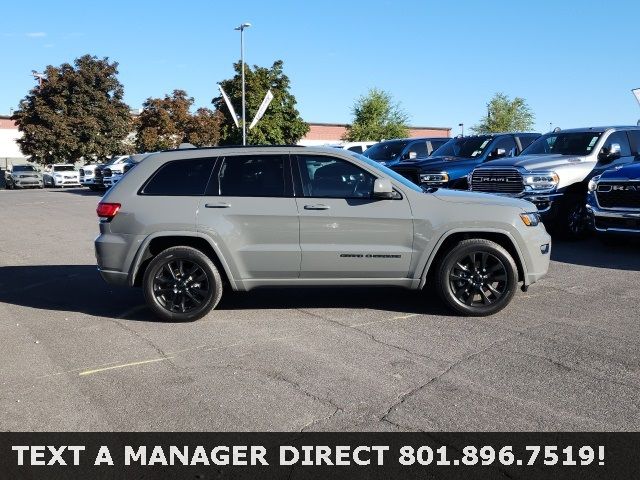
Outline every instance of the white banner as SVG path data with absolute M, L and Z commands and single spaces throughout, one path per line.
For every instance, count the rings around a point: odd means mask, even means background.
M 636 98 L 639 104 L 640 104 L 640 88 L 635 88 L 637 89 L 632 89 L 632 92 Z
M 265 96 L 265 97 L 249 127 L 250 130 L 257 124 L 264 114 L 267 108 L 273 99 L 274 97 L 270 89 L 269 89 Z
M 219 85 L 219 89 L 224 100 L 237 127 L 239 128 L 239 125 L 238 118 L 231 102 L 227 95 L 224 91 L 221 85 Z

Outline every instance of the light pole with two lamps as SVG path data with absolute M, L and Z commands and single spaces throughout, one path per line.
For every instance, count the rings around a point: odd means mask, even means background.
M 251 27 L 251 24 L 245 22 L 234 29 L 240 31 L 241 41 L 241 65 L 242 87 L 242 130 L 243 146 L 246 145 L 246 123 L 245 119 L 246 115 L 245 98 L 245 78 L 244 55 L 244 32 L 245 28 Z

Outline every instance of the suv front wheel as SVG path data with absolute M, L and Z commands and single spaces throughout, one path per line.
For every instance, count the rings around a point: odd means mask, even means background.
M 517 287 L 518 277 L 517 268 L 512 257 L 503 247 L 496 243 L 485 239 L 469 239 L 460 242 L 447 253 L 440 263 L 436 273 L 436 287 L 440 296 L 449 307 L 458 313 L 471 316 L 486 316 L 494 314 L 506 307 L 515 293 Z
M 146 303 L 156 316 L 163 320 L 170 321 L 192 321 L 202 318 L 218 304 L 222 295 L 222 282 L 220 274 L 215 265 L 207 255 L 192 247 L 179 246 L 169 248 L 157 255 L 149 264 L 144 274 L 143 281 L 143 289 Z

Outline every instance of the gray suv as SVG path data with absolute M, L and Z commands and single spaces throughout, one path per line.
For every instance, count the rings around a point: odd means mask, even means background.
M 235 147 L 175 150 L 148 155 L 104 196 L 97 209 L 101 231 L 94 244 L 100 273 L 108 283 L 142 287 L 149 308 L 161 319 L 182 321 L 200 319 L 218 304 L 224 288 L 240 291 L 269 286 L 320 286 L 335 285 L 402 286 L 410 289 L 435 288 L 448 306 L 460 314 L 479 316 L 492 314 L 507 306 L 521 281 L 523 290 L 546 274 L 550 255 L 550 238 L 539 219 L 534 205 L 522 200 L 469 192 L 440 189 L 424 190 L 375 161 L 346 150 L 303 147 Z

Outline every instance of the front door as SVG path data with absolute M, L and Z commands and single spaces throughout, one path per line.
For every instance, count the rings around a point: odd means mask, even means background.
M 296 199 L 300 220 L 300 244 L 302 252 L 301 278 L 406 278 L 410 267 L 413 243 L 413 219 L 408 201 L 400 195 L 394 200 L 381 200 L 372 198 L 375 175 L 342 158 L 314 154 L 292 157 L 292 165 L 301 190 Z
M 220 158 L 212 176 L 206 196 L 202 198 L 198 211 L 197 220 L 198 231 L 209 236 L 220 248 L 232 271 L 234 278 L 244 280 L 298 278 L 301 256 L 299 244 L 299 223 L 297 207 L 292 190 L 289 160 L 287 155 L 246 154 Z

